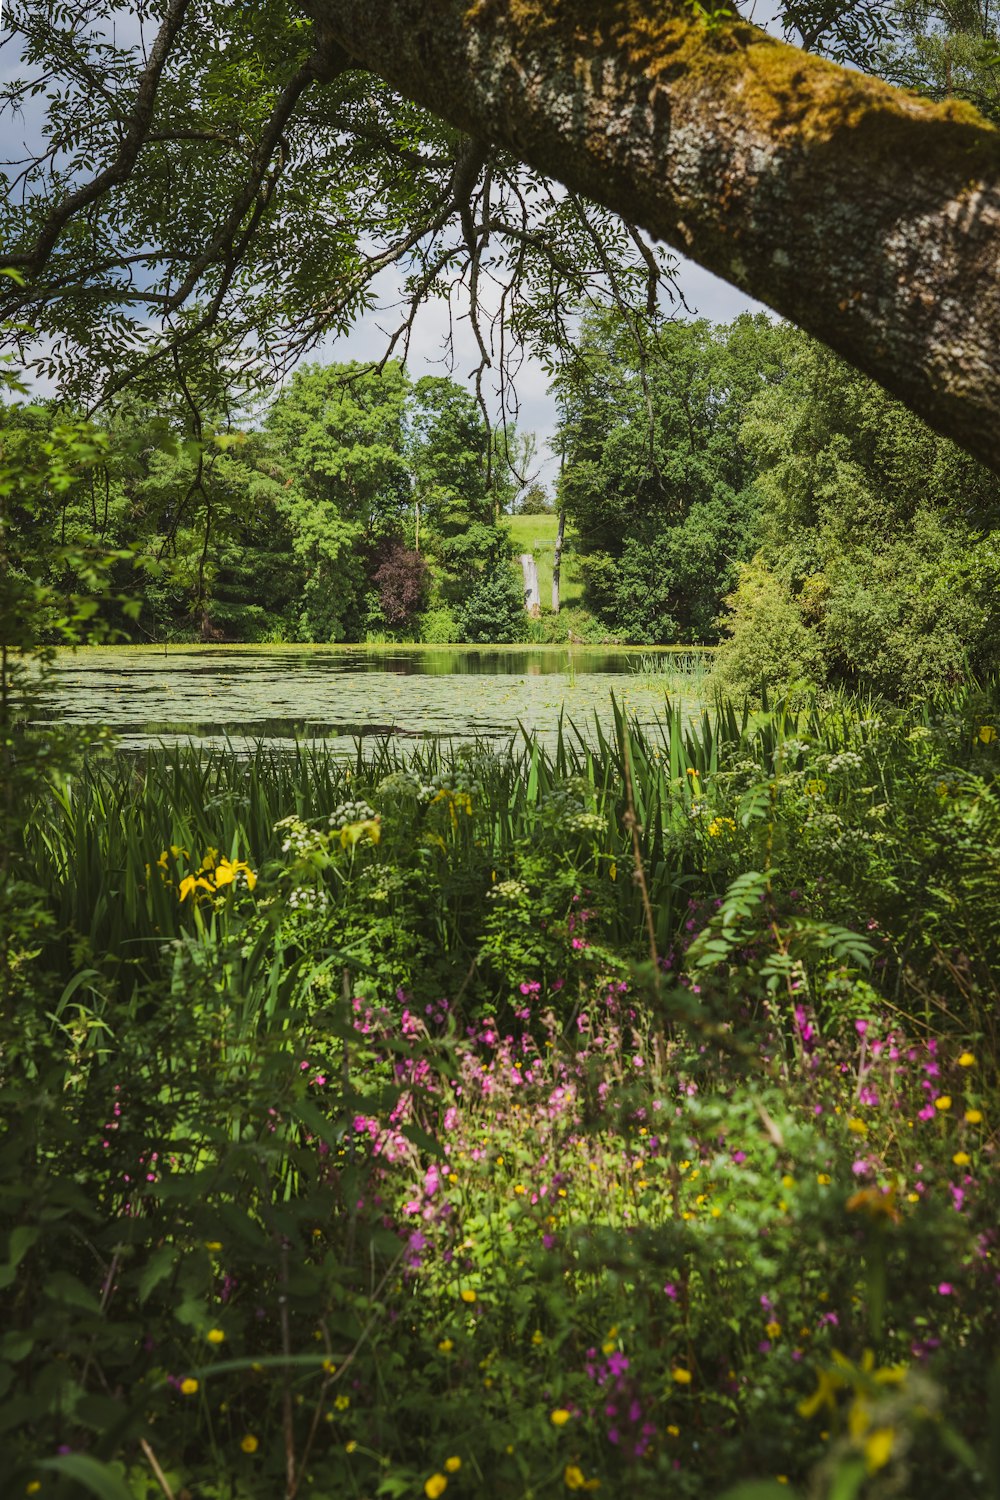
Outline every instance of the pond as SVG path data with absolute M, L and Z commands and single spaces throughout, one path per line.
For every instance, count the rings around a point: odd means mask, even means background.
M 522 725 L 553 744 L 560 710 L 589 740 L 594 737 L 595 713 L 607 725 L 611 723 L 611 693 L 642 723 L 649 724 L 662 714 L 666 694 L 693 712 L 700 707 L 704 690 L 705 657 L 690 650 L 568 647 L 440 647 L 292 646 L 270 647 L 199 646 L 129 647 L 59 652 L 49 711 L 68 725 L 108 725 L 128 749 L 181 741 L 246 749 L 261 740 L 281 747 L 303 740 L 349 750 L 355 739 L 391 735 L 400 743 L 429 739 L 507 741 Z

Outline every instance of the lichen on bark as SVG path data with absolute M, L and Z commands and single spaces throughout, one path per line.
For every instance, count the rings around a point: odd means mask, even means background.
M 1000 374 L 993 354 L 1000 334 L 1000 134 L 963 102 L 932 103 L 789 47 L 722 9 L 704 23 L 690 6 L 669 0 L 306 0 L 323 37 L 456 126 L 511 150 L 537 168 L 611 207 L 818 335 L 987 462 L 1000 469 Z

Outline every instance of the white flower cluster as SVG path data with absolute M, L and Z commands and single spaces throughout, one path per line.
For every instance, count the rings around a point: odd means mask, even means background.
M 322 836 L 318 835 L 296 816 L 292 815 L 281 820 L 274 825 L 274 831 L 283 833 L 281 848 L 283 854 L 305 855 L 321 841 Z
M 516 901 L 528 895 L 528 887 L 522 882 L 515 879 L 508 879 L 495 884 L 487 893 L 489 898 L 493 900 Z
M 328 823 L 329 827 L 338 830 L 353 824 L 375 820 L 376 812 L 363 799 L 342 803 L 329 814 Z
M 405 798 L 420 798 L 423 791 L 421 783 L 417 777 L 406 771 L 397 771 L 389 774 L 379 783 L 378 792 L 383 797 L 399 800 Z
M 606 818 L 597 812 L 582 811 L 572 814 L 567 820 L 567 826 L 571 831 L 597 833 L 603 831 L 606 825 Z
M 843 770 L 848 771 L 860 770 L 863 764 L 863 758 L 856 752 L 848 750 L 834 755 L 830 758 L 828 768 L 831 773 L 836 773 Z
M 290 892 L 287 902 L 289 908 L 302 910 L 308 912 L 317 912 L 325 910 L 329 905 L 330 898 L 326 890 L 310 886 L 295 888 Z
M 420 789 L 421 800 L 429 802 L 442 793 L 464 794 L 472 798 L 482 793 L 482 785 L 479 779 L 470 771 L 457 766 L 454 771 L 437 773 Z

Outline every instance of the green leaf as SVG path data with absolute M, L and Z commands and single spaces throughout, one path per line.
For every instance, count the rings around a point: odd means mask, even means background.
M 134 1500 L 121 1478 L 107 1465 L 85 1454 L 69 1454 L 41 1461 L 36 1466 L 41 1469 L 58 1473 L 76 1481 L 102 1500 Z
M 162 1246 L 155 1251 L 139 1277 L 138 1289 L 140 1304 L 145 1303 L 155 1287 L 172 1274 L 176 1261 L 176 1252 L 172 1246 Z
M 842 1463 L 834 1476 L 830 1489 L 829 1500 L 854 1500 L 865 1480 L 867 1469 L 863 1459 L 855 1459 Z
M 7 1287 L 13 1283 L 20 1262 L 37 1241 L 41 1231 L 37 1226 L 17 1226 L 11 1232 L 8 1243 L 8 1263 L 0 1267 L 0 1288 Z

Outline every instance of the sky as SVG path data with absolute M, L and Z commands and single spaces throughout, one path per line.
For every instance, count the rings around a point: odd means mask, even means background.
M 453 355 L 450 363 L 445 339 L 448 332 L 447 315 L 441 302 L 431 302 L 417 316 L 406 366 L 413 380 L 428 374 L 448 374 L 463 384 L 479 362 L 479 351 L 468 325 L 459 318 L 455 321 Z M 556 405 L 548 390 L 549 377 L 538 362 L 528 357 L 521 368 L 516 383 L 519 406 L 518 428 L 536 434 L 538 451 L 532 476 L 551 490 L 558 464 L 550 445 L 556 429 Z M 729 322 L 743 312 L 768 311 L 764 306 L 684 257 L 679 260 L 676 281 L 692 317 L 703 317 L 713 322 Z M 391 313 L 371 314 L 355 325 L 349 336 L 325 341 L 311 358 L 323 363 L 337 361 L 376 361 L 384 355 L 395 320 Z
M 478 362 L 478 351 L 468 324 L 459 317 L 454 324 L 453 362 L 449 368 L 445 346 L 447 316 L 443 303 L 433 302 L 422 309 L 415 324 L 409 350 L 408 369 L 414 380 L 426 374 L 449 374 L 464 383 Z M 552 486 L 557 462 L 548 444 L 555 432 L 555 405 L 548 393 L 548 377 L 538 362 L 527 358 L 516 381 L 519 409 L 518 427 L 536 433 L 538 457 L 535 466 L 540 482 Z M 691 314 L 717 322 L 730 321 L 743 311 L 761 311 L 761 305 L 686 259 L 680 259 L 676 280 Z M 367 315 L 345 338 L 326 340 L 311 357 L 320 361 L 377 360 L 383 356 L 388 342 L 384 329 L 394 327 L 393 313 Z M 16 124 L 8 118 L 3 123 L 5 148 L 0 155 L 19 155 L 21 142 L 32 144 L 40 138 L 45 99 L 27 100 L 25 110 Z M 24 72 L 18 56 L 8 47 L 0 51 L 0 82 Z M 122 26 L 126 34 L 137 25 L 124 6 Z M 49 394 L 43 382 L 35 381 L 32 388 L 37 396 Z M 382 304 L 393 301 L 391 283 Z M 118 43 L 133 39 L 119 31 Z M 0 0 L 0 16 L 7 6 Z M 773 0 L 759 0 L 763 3 L 769 7 Z

